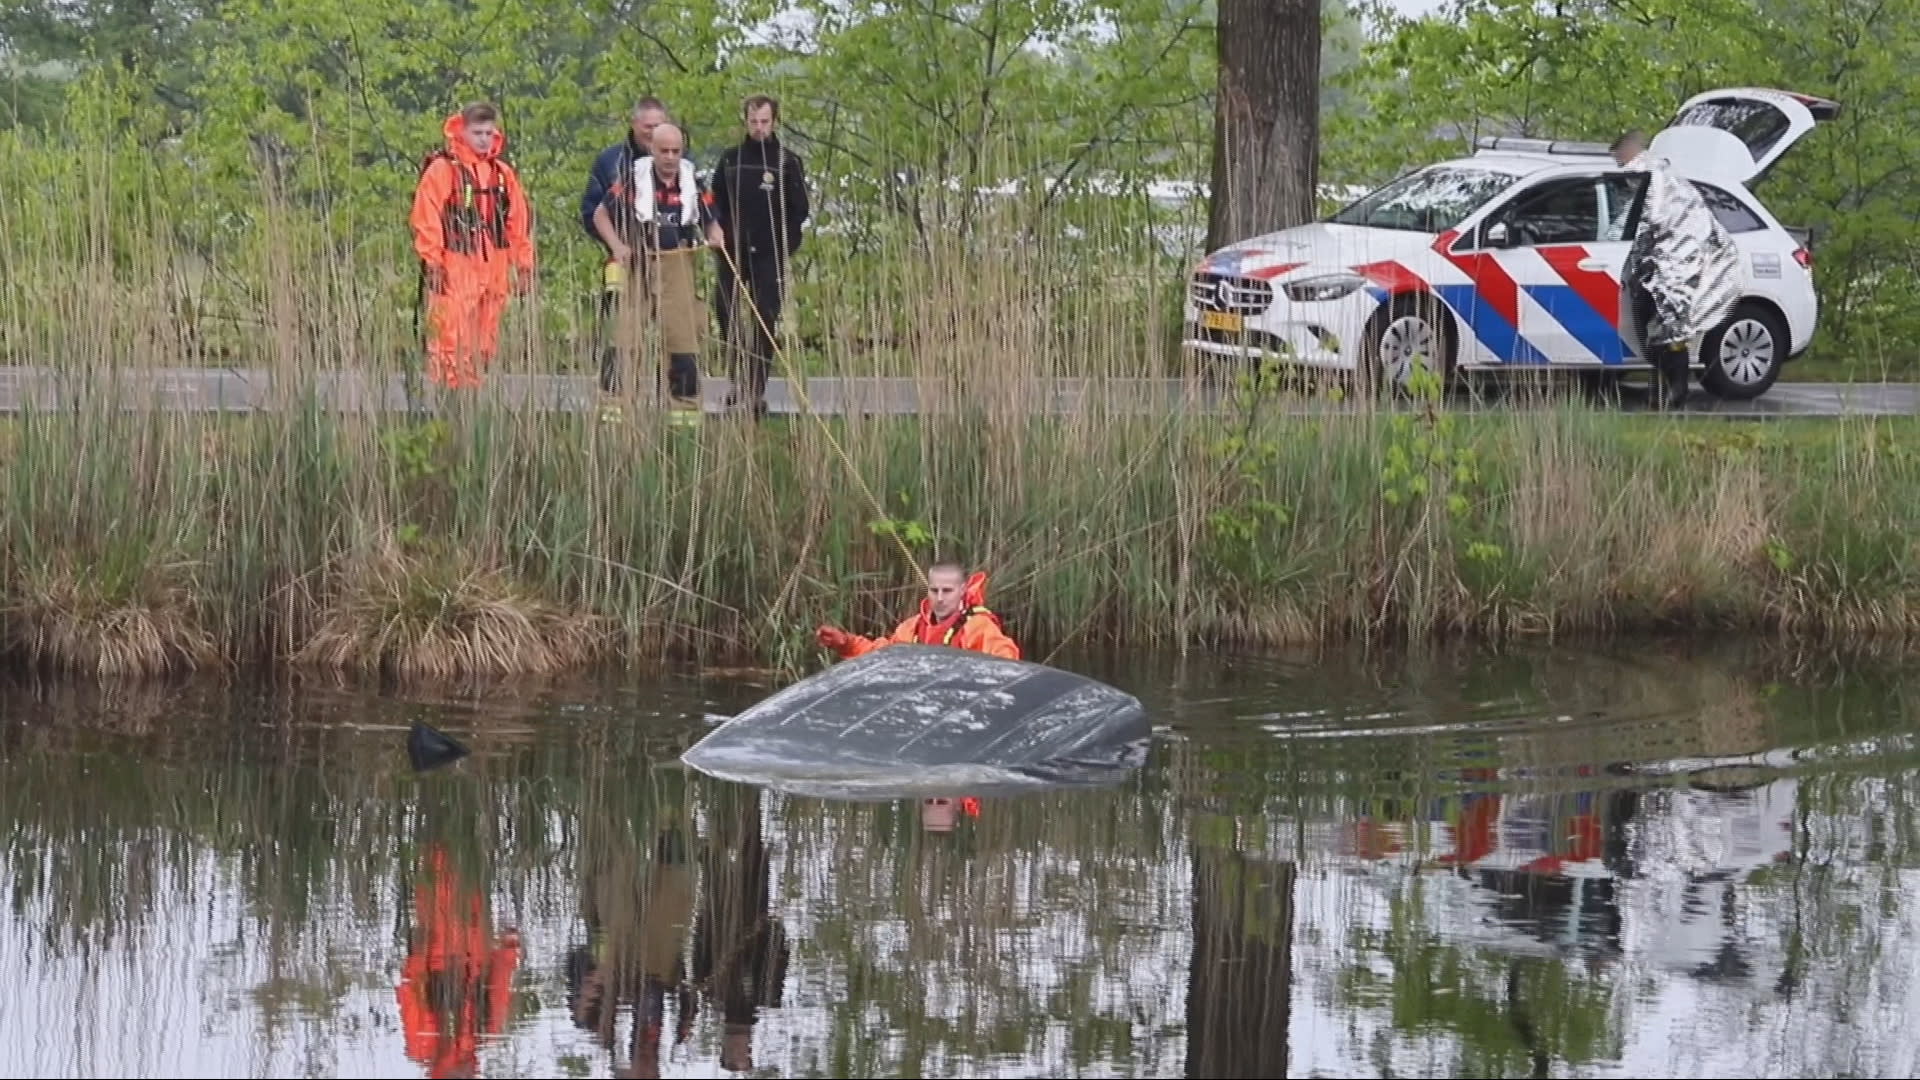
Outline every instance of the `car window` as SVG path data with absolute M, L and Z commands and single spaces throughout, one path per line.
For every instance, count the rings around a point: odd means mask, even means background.
M 1595 177 L 1588 176 L 1548 182 L 1522 193 L 1507 207 L 1496 213 L 1489 223 L 1500 222 L 1506 224 L 1508 237 L 1504 247 L 1530 247 L 1547 245 L 1589 243 L 1599 239 L 1601 232 L 1599 184 Z
M 1603 203 L 1601 210 L 1602 229 L 1600 239 L 1604 241 L 1620 241 L 1628 238 L 1627 226 L 1646 178 L 1644 173 L 1616 173 L 1603 178 L 1600 192 Z
M 1693 183 L 1716 218 L 1729 233 L 1744 233 L 1764 230 L 1767 226 L 1747 205 L 1728 192 L 1714 185 L 1695 180 Z
M 1713 127 L 1731 132 L 1745 144 L 1756 162 L 1775 146 L 1790 128 L 1791 122 L 1782 110 L 1768 102 L 1738 98 L 1715 98 L 1700 102 L 1679 112 L 1670 123 L 1668 127 L 1687 126 Z
M 1437 233 L 1447 231 L 1512 185 L 1515 177 L 1510 173 L 1474 167 L 1444 166 L 1429 168 L 1404 176 L 1365 196 L 1330 219 L 1333 223 L 1388 229 Z

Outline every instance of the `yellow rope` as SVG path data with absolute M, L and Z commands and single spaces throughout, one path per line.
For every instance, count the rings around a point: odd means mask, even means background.
M 805 412 L 819 424 L 821 432 L 857 483 L 878 517 L 884 519 L 888 517 L 883 505 L 873 494 L 861 474 L 818 413 L 814 411 L 804 389 L 804 380 L 796 376 L 792 367 L 754 300 L 750 284 L 744 284 L 739 268 L 724 242 L 719 249 L 732 272 L 736 289 L 736 302 L 743 295 L 750 307 L 768 345 L 781 365 L 790 386 Z M 891 534 L 900 553 L 923 586 L 928 584 L 925 572 L 896 529 Z

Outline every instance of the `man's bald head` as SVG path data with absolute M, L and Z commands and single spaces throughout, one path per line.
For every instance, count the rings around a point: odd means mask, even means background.
M 684 135 L 676 125 L 670 122 L 663 122 L 654 129 L 652 134 L 651 149 L 657 175 L 664 179 L 671 179 L 677 175 L 684 148 Z

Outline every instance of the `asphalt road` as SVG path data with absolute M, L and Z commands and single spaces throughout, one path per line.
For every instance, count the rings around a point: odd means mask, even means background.
M 1920 415 L 1920 384 L 1878 383 L 1779 383 L 1756 401 L 1721 401 L 1696 388 L 1685 412 L 1691 416 L 1751 418 Z M 127 405 L 178 411 L 258 411 L 284 408 L 286 392 L 276 393 L 271 373 L 261 369 L 179 369 L 116 372 L 129 391 Z M 1062 378 L 1047 381 L 1044 394 L 1035 394 L 1028 383 L 1001 391 L 1020 404 L 1058 414 L 1095 406 L 1120 411 L 1217 410 L 1225 400 L 1222 390 L 1196 381 Z M 826 415 L 900 415 L 944 411 L 963 395 L 976 400 L 997 391 L 976 381 L 963 386 L 932 380 L 875 377 L 851 378 L 820 377 L 807 380 L 801 391 L 814 412 Z M 432 397 L 417 380 L 410 399 L 407 379 L 397 373 L 381 382 L 358 373 L 318 376 L 314 381 L 321 403 L 330 409 L 359 412 L 431 408 Z M 592 375 L 495 375 L 482 392 L 562 412 L 597 411 L 598 395 Z M 73 372 L 42 368 L 0 367 L 0 413 L 58 410 L 76 383 Z M 801 397 L 785 379 L 773 378 L 766 394 L 770 413 L 788 416 L 803 411 Z M 1496 388 L 1460 400 L 1468 407 L 1512 408 L 1532 399 Z M 719 412 L 731 387 L 724 378 L 705 377 L 703 395 L 709 412 Z M 1645 392 L 1631 385 L 1623 388 L 1617 405 L 1623 412 L 1645 411 Z M 1293 407 L 1302 414 L 1329 411 L 1331 405 L 1303 403 Z

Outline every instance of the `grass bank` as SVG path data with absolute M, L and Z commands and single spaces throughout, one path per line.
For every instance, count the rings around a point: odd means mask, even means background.
M 1692 629 L 1902 639 L 1920 624 L 1920 432 L 1912 422 L 1725 427 L 1564 409 L 1520 416 L 1135 417 L 1095 412 L 1054 421 L 991 405 L 923 418 L 667 428 L 643 412 L 618 425 L 485 404 L 430 421 L 334 414 L 293 400 L 284 413 L 243 418 L 107 410 L 21 417 L 0 429 L 0 646 L 14 664 L 96 673 L 151 673 L 266 663 L 415 677 L 553 670 L 598 661 L 814 664 L 810 629 L 828 619 L 873 632 L 911 608 L 918 590 L 905 556 L 961 555 L 992 572 L 992 600 L 1037 658 L 1060 646 L 1263 646 L 1349 638 L 1390 641 Z

